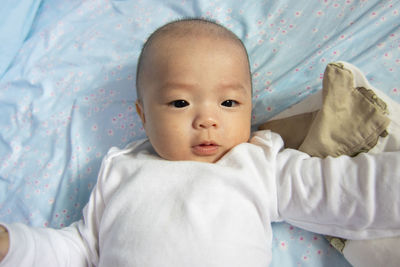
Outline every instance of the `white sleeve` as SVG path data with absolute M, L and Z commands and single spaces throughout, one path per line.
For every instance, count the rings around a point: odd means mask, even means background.
M 5 258 L 0 263 L 0 267 L 31 266 L 35 267 L 38 266 L 91 266 L 84 255 L 85 249 L 82 242 L 79 237 L 77 229 L 73 227 L 69 227 L 59 230 L 47 228 L 33 228 L 17 222 L 16 224 L 4 225 L 8 230 L 10 238 L 10 248 Z
M 324 159 L 311 157 L 299 151 L 289 149 L 278 154 L 277 167 L 278 206 L 280 217 L 287 222 L 310 231 L 352 239 L 359 239 L 376 238 L 400 235 L 400 152 L 388 152 L 374 155 L 363 153 L 353 158 L 343 156 L 336 158 L 328 157 Z
M 83 219 L 74 223 L 70 226 L 59 230 L 48 228 L 40 228 L 30 227 L 19 223 L 3 225 L 8 230 L 10 239 L 10 245 L 9 250 L 5 258 L 0 263 L 0 267 L 31 266 L 66 266 L 70 267 L 89 266 L 96 266 L 99 258 L 98 239 L 98 228 L 104 209 L 104 184 L 113 154 L 113 148 L 103 160 L 97 183 L 91 195 L 88 203 L 83 210 Z M 112 182 L 110 187 L 107 191 L 112 190 Z

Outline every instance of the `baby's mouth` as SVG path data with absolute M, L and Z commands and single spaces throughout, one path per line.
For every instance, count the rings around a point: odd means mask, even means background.
M 193 153 L 199 156 L 209 156 L 213 155 L 217 153 L 220 147 L 218 144 L 212 141 L 206 141 L 193 146 L 192 147 Z

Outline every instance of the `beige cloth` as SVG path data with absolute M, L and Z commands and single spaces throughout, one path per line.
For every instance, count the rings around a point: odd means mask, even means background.
M 323 87 L 323 103 L 322 108 L 318 111 L 310 113 L 302 114 L 279 120 L 270 121 L 260 126 L 259 129 L 269 129 L 280 134 L 285 142 L 285 147 L 290 148 L 298 149 L 311 155 L 320 157 L 346 155 L 353 156 L 361 152 L 370 150 L 376 143 L 379 137 L 386 134 L 385 130 L 391 121 L 386 115 L 386 104 L 374 94 L 373 90 L 360 87 L 355 89 L 352 72 L 344 68 L 342 63 L 332 63 L 327 66 L 324 74 Z

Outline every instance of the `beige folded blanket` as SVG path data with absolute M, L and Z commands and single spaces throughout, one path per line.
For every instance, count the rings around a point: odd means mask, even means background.
M 323 92 L 323 103 L 321 109 L 314 112 L 296 115 L 285 119 L 269 121 L 258 128 L 263 129 L 269 129 L 280 134 L 285 142 L 285 147 L 290 148 L 298 149 L 312 156 L 324 157 L 329 156 L 337 156 L 344 155 L 353 156 L 361 152 L 370 150 L 377 142 L 379 136 L 386 135 L 386 129 L 391 120 L 386 116 L 387 112 L 385 102 L 378 98 L 372 90 L 361 87 L 357 88 L 353 87 L 354 82 L 352 72 L 344 68 L 342 63 L 331 63 L 326 68 L 324 76 L 322 94 Z

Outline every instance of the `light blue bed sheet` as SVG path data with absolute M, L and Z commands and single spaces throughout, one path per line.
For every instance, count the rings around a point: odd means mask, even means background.
M 189 1 L 183 0 L 171 1 L 141 0 L 133 1 L 21 0 L 16 8 L 14 0 L 2 2 L 0 32 L 0 139 L 0 221 L 13 222 L 17 221 L 36 226 L 64 227 L 81 218 L 81 212 L 95 183 L 101 160 L 111 146 L 122 146 L 145 135 L 135 111 L 135 66 L 141 47 L 147 36 L 158 27 L 173 19 L 196 16 L 217 20 L 236 33 L 244 42 L 249 51 L 254 85 L 254 101 L 253 120 L 254 126 L 265 121 L 291 105 L 320 89 L 323 72 L 327 63 L 340 60 L 347 61 L 359 67 L 374 86 L 381 89 L 396 101 L 400 101 L 400 1 L 370 1 L 366 0 L 260 1 Z M 319 235 L 296 228 L 284 223 L 274 223 L 273 266 L 348 266 L 347 262 Z
M 8 0 L 3 0 L 1 4 L 0 15 L 0 66 L 0 77 L 5 73 L 8 67 L 13 60 L 14 56 L 17 54 L 19 49 L 28 35 L 30 31 L 33 22 L 35 18 L 41 2 L 41 0 L 22 0 L 18 1 Z

